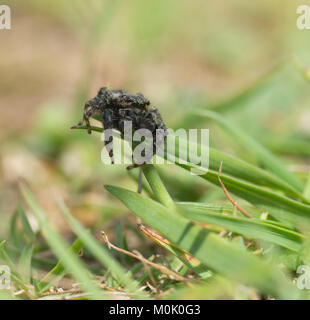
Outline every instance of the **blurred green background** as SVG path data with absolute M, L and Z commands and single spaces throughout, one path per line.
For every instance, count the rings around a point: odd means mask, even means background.
M 211 145 L 252 162 L 251 153 L 238 145 L 238 141 L 229 140 L 213 123 L 190 118 L 189 111 L 195 107 L 222 106 L 220 111 L 260 142 L 277 152 L 290 167 L 302 176 L 309 170 L 309 149 L 291 150 L 280 142 L 284 139 L 300 139 L 301 144 L 310 140 L 309 84 L 296 66 L 310 67 L 310 31 L 296 29 L 296 9 L 298 4 L 310 4 L 310 1 L 274 0 L 247 1 L 241 0 L 210 1 L 160 0 L 110 0 L 54 0 L 0 1 L 11 6 L 12 14 L 12 30 L 0 30 L 0 109 L 0 238 L 5 238 L 9 229 L 9 219 L 21 199 L 18 189 L 18 182 L 25 179 L 56 227 L 65 234 L 69 231 L 56 204 L 57 197 L 63 197 L 73 213 L 87 226 L 113 227 L 117 218 L 124 222 L 124 227 L 132 237 L 127 237 L 135 248 L 138 237 L 131 229 L 127 209 L 104 191 L 103 184 L 120 185 L 136 191 L 136 183 L 123 166 L 105 166 L 101 163 L 100 154 L 103 145 L 98 134 L 89 135 L 68 129 L 81 119 L 84 102 L 95 95 L 100 86 L 126 89 L 132 93 L 141 92 L 159 109 L 168 127 L 177 128 L 181 126 L 210 128 Z M 183 172 L 180 168 L 171 165 L 162 168 L 163 178 L 175 199 L 186 201 L 220 200 L 225 198 L 220 190 Z M 247 89 L 251 89 L 251 95 L 246 95 Z M 32 212 L 27 212 L 31 220 Z

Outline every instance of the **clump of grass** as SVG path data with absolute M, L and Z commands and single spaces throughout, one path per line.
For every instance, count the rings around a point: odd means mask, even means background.
M 132 299 L 149 299 L 216 298 L 220 297 L 239 298 L 238 289 L 242 285 L 246 290 L 242 298 L 264 298 L 289 299 L 308 298 L 307 294 L 298 289 L 295 284 L 297 266 L 309 263 L 309 245 L 307 232 L 310 220 L 309 180 L 292 173 L 283 161 L 222 114 L 199 108 L 192 112 L 213 119 L 227 132 L 238 139 L 241 145 L 252 152 L 256 162 L 250 163 L 239 157 L 229 155 L 215 148 L 210 148 L 210 167 L 207 173 L 194 179 L 216 186 L 223 202 L 205 201 L 176 201 L 169 191 L 169 183 L 165 183 L 165 175 L 161 176 L 157 167 L 150 165 L 143 166 L 143 195 L 117 186 L 106 185 L 105 190 L 125 205 L 138 221 L 138 228 L 130 223 L 130 227 L 149 246 L 143 254 L 128 246 L 127 237 L 120 224 L 116 224 L 117 246 L 109 240 L 104 229 L 97 238 L 72 216 L 68 207 L 60 200 L 59 206 L 75 237 L 71 245 L 51 226 L 46 214 L 38 204 L 31 192 L 24 184 L 20 187 L 27 206 L 39 222 L 39 230 L 34 231 L 22 206 L 18 207 L 11 220 L 9 240 L 0 242 L 0 255 L 1 263 L 8 265 L 12 272 L 12 289 L 0 292 L 0 298 L 45 299 L 109 299 L 113 297 Z M 178 159 L 177 164 L 187 175 L 194 166 L 186 159 Z M 53 254 L 52 259 L 43 259 L 40 254 L 49 249 Z M 70 280 L 71 289 L 63 289 L 60 282 L 65 279 Z M 92 127 L 93 131 L 101 132 L 102 128 Z M 160 247 L 160 258 L 155 252 Z M 37 271 L 44 271 L 43 276 Z M 131 173 L 131 178 L 137 178 Z

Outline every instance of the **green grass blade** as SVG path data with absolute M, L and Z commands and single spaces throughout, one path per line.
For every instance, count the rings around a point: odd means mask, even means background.
M 294 299 L 300 296 L 300 292 L 288 281 L 283 276 L 280 271 L 264 263 L 259 259 L 238 246 L 223 239 L 201 227 L 193 224 L 173 211 L 154 201 L 134 192 L 117 187 L 111 186 L 106 186 L 107 190 L 119 199 L 132 211 L 141 219 L 159 232 L 171 242 L 190 253 L 210 268 L 230 278 L 242 283 L 256 287 L 263 292 L 271 294 L 276 297 L 282 299 Z
M 22 243 L 22 239 L 21 234 L 17 229 L 17 225 L 18 211 L 16 210 L 11 218 L 10 223 L 10 239 L 15 247 L 20 247 Z
M 6 241 L 4 240 L 0 242 L 0 262 L 2 261 L 9 265 L 9 267 L 13 270 L 15 269 L 15 265 L 12 259 L 8 253 L 5 246 L 6 246 Z
M 142 298 L 143 294 L 141 293 L 136 293 L 139 288 L 137 282 L 132 279 L 115 259 L 110 255 L 108 251 L 91 236 L 87 231 L 70 213 L 68 209 L 62 201 L 59 204 L 62 211 L 69 224 L 77 235 L 81 240 L 86 248 L 98 259 L 98 261 L 108 268 L 112 273 L 114 278 L 118 280 L 122 284 L 123 284 L 128 291 L 134 293 Z
M 144 165 L 142 168 L 144 174 L 151 187 L 151 188 L 159 202 L 166 206 L 168 208 L 175 210 L 176 208 L 175 204 L 165 187 L 162 182 L 157 171 L 152 165 Z
M 213 103 L 207 103 L 201 100 L 195 103 L 204 110 L 210 110 L 222 113 L 229 111 L 236 110 L 236 109 L 245 106 L 249 102 L 253 101 L 255 97 L 264 92 L 264 90 L 269 88 L 273 83 L 272 78 L 275 77 L 285 64 L 285 61 L 279 61 L 275 66 L 268 70 L 264 73 L 259 78 L 255 80 L 245 87 L 240 89 L 239 91 L 232 96 L 223 99 L 223 100 Z M 177 124 L 176 128 L 194 128 L 200 125 L 204 121 L 203 118 L 193 114 L 188 114 Z
M 33 246 L 32 244 L 28 244 L 23 250 L 19 259 L 18 266 L 17 271 L 18 269 L 18 273 L 23 281 L 24 282 L 30 284 L 31 272 L 31 265 L 33 250 Z
M 295 155 L 300 156 L 309 157 L 310 155 L 310 142 L 300 137 L 292 136 L 286 137 L 282 137 L 268 136 L 268 137 L 264 139 L 263 143 L 265 147 L 266 147 L 273 152 L 278 153 Z
M 300 192 L 291 187 L 284 181 L 266 171 L 249 164 L 237 158 L 211 148 L 209 149 L 210 157 L 209 166 L 210 168 L 209 173 L 199 176 L 219 186 L 217 175 L 221 161 L 223 161 L 222 179 L 224 182 L 229 180 L 231 185 L 229 191 L 251 202 L 260 202 L 265 205 L 281 208 L 310 218 L 310 206 L 305 205 L 279 194 L 271 190 L 267 190 L 253 184 L 268 186 L 295 196 L 307 203 L 309 202 Z M 176 164 L 188 170 L 195 165 L 190 164 L 186 165 L 176 162 Z M 102 132 L 103 129 L 98 127 L 92 127 L 93 131 Z M 176 158 L 178 155 L 178 149 L 179 145 L 177 142 L 176 147 Z M 86 126 L 76 128 L 84 130 L 87 129 Z M 249 183 L 241 180 L 246 180 L 253 183 Z M 225 173 L 231 175 L 232 177 L 225 175 Z M 235 176 L 239 179 L 231 178 Z M 182 159 L 186 161 L 188 159 Z
M 186 202 L 182 202 L 177 204 L 182 210 L 182 214 L 188 219 L 195 222 L 208 223 L 218 225 L 228 230 L 242 235 L 250 239 L 258 239 L 265 240 L 297 252 L 301 250 L 303 240 L 306 238 L 300 234 L 289 229 L 285 228 L 257 219 L 249 219 L 240 217 L 236 217 L 229 215 L 217 214 L 208 210 L 208 205 L 200 203 Z
M 17 210 L 23 226 L 24 228 L 25 233 L 29 236 L 29 238 L 33 240 L 36 239 L 36 235 L 32 228 L 26 215 L 26 214 L 21 206 L 19 206 Z
M 303 193 L 306 198 L 310 199 L 310 172 L 309 172 L 307 181 L 304 191 L 304 193 Z
M 268 190 L 246 182 L 226 175 L 221 174 L 221 179 L 226 187 L 228 191 L 243 199 L 261 206 L 270 206 L 280 210 L 282 209 L 288 212 L 295 214 L 290 216 L 295 223 L 296 218 L 304 218 L 308 220 L 310 219 L 310 206 L 291 199 L 275 192 L 271 190 Z M 200 177 L 220 187 L 218 179 L 218 173 L 211 170 L 209 170 L 207 174 L 201 175 Z M 191 170 L 189 169 L 193 166 L 191 165 L 178 164 L 187 170 Z M 223 163 L 223 168 L 225 165 Z
M 306 203 L 310 203 L 308 199 L 304 197 L 301 193 L 285 181 L 284 181 L 273 174 L 267 171 L 248 163 L 238 158 L 217 150 L 213 148 L 209 148 L 209 169 L 219 172 L 220 163 L 223 161 L 223 173 L 230 175 L 239 179 L 242 179 L 257 185 L 264 186 L 281 191 L 288 195 L 288 196 L 292 196 Z
M 61 259 L 64 266 L 71 274 L 75 280 L 79 282 L 84 290 L 94 299 L 103 299 L 103 295 L 101 289 L 94 284 L 93 279 L 89 274 L 87 270 L 82 263 L 75 254 L 67 250 L 67 244 L 58 233 L 53 230 L 48 221 L 43 211 L 39 206 L 28 189 L 23 185 L 21 187 L 21 191 L 28 205 L 31 209 L 33 213 L 36 217 L 42 229 L 44 236 L 54 253 Z
M 306 203 L 310 203 L 310 201 L 303 196 L 300 192 L 286 182 L 269 172 L 246 162 L 240 159 L 225 153 L 217 150 L 213 148 L 209 148 L 209 167 L 211 170 L 218 171 L 222 160 L 224 164 L 222 172 L 231 176 L 248 181 L 254 184 L 265 186 L 278 190 L 283 192 L 289 196 L 293 196 L 301 200 Z M 92 126 L 91 129 L 96 132 L 103 133 L 103 128 Z M 175 156 L 178 157 L 179 153 L 179 149 L 180 143 L 176 139 L 176 152 Z M 80 127 L 76 127 L 76 129 L 81 130 L 86 130 L 87 128 L 85 125 Z M 181 144 L 187 148 L 187 142 L 188 146 L 192 143 L 188 141 Z M 200 152 L 200 146 L 201 145 L 197 144 L 198 151 L 197 149 L 198 155 Z M 188 159 L 184 159 L 182 160 L 188 161 Z
M 303 189 L 303 183 L 283 165 L 274 155 L 255 140 L 249 136 L 242 130 L 226 119 L 219 114 L 211 111 L 206 110 L 202 110 L 196 109 L 191 112 L 207 117 L 211 118 L 217 121 L 228 133 L 232 135 L 242 144 L 247 148 L 255 153 L 259 160 L 271 171 L 284 181 L 286 181 L 293 186 L 301 193 Z
M 20 206 L 19 206 L 14 213 L 11 219 L 10 224 L 10 239 L 11 237 L 13 243 L 16 248 L 23 246 L 23 242 L 26 240 L 23 238 L 24 235 L 27 236 L 27 240 L 29 240 L 32 242 L 35 240 L 36 236 L 34 232 L 31 227 L 27 217 L 22 207 Z M 17 227 L 18 218 L 20 219 L 23 227 L 23 232 L 19 231 Z
M 259 185 L 264 186 L 281 191 L 288 195 L 288 196 L 292 196 L 306 203 L 310 203 L 308 199 L 304 197 L 302 193 L 297 190 L 285 181 L 279 178 L 273 174 L 267 171 L 246 162 L 238 158 L 220 151 L 214 148 L 209 147 L 209 169 L 219 172 L 220 162 L 222 162 L 225 164 L 222 169 L 222 173 Z M 187 142 L 180 139 L 176 141 L 176 157 L 179 157 L 179 154 L 182 155 L 182 148 L 186 148 L 191 145 L 190 141 Z M 198 154 L 200 153 L 201 149 L 200 144 L 195 144 Z M 181 159 L 189 162 L 189 157 L 188 159 Z M 168 152 L 165 156 L 169 156 Z
M 67 273 L 67 271 L 64 266 L 61 259 L 51 271 L 46 275 L 41 280 L 37 285 L 38 288 L 40 293 L 42 293 L 46 291 L 53 285 L 63 278 Z M 72 245 L 69 250 L 74 254 L 76 255 L 77 254 L 82 250 L 83 246 L 83 245 L 80 239 L 77 239 Z

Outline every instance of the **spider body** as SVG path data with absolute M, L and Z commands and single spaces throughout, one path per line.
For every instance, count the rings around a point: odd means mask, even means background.
M 166 127 L 158 110 L 154 107 L 150 107 L 150 101 L 144 97 L 140 92 L 135 95 L 132 95 L 123 90 L 108 90 L 105 86 L 98 91 L 97 96 L 85 103 L 83 118 L 79 125 L 81 125 L 85 122 L 88 128 L 88 133 L 91 134 L 91 129 L 89 120 L 92 116 L 96 115 L 102 122 L 104 129 L 115 129 L 119 131 L 123 137 L 125 132 L 124 125 L 125 121 L 130 121 L 131 123 L 133 132 L 139 129 L 147 129 L 152 133 L 153 139 L 153 151 L 152 156 L 155 152 L 157 147 L 162 144 L 167 133 Z M 128 167 L 129 169 L 137 167 L 144 164 L 135 164 L 132 166 Z M 156 130 L 161 129 L 162 134 L 156 135 Z M 109 154 L 113 161 L 113 153 L 110 149 Z M 112 136 L 109 141 L 105 141 L 106 144 L 112 142 Z

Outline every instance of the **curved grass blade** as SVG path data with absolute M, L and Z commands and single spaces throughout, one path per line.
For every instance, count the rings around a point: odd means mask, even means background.
M 159 235 L 153 232 L 144 226 L 140 224 L 139 228 L 143 233 L 154 241 L 161 246 L 170 252 L 175 255 L 178 260 L 184 263 L 184 265 L 191 269 L 200 276 L 207 272 L 206 268 L 200 261 L 189 255 L 183 250 L 181 250 L 166 239 L 163 238 Z M 153 165 L 146 165 L 142 168 L 145 177 L 154 193 L 156 199 L 165 206 L 170 209 L 178 213 L 179 211 L 166 188 L 159 175 L 158 172 Z
M 310 142 L 305 139 L 298 137 L 270 137 L 269 135 L 268 139 L 263 140 L 264 146 L 265 146 L 270 150 L 274 152 L 286 154 L 298 155 L 299 156 L 309 157 L 310 155 Z
M 301 200 L 306 203 L 310 203 L 310 201 L 304 197 L 301 193 L 291 186 L 286 182 L 269 172 L 248 163 L 242 160 L 213 148 L 209 148 L 209 167 L 211 170 L 218 171 L 222 160 L 224 164 L 223 169 L 223 174 L 228 174 L 234 177 L 248 181 L 255 184 L 269 187 L 281 191 L 290 196 L 293 196 Z M 180 145 L 180 142 L 176 139 L 175 143 L 176 149 L 175 147 L 176 152 L 175 156 L 178 157 L 179 153 L 179 147 L 185 146 L 189 146 L 191 142 L 185 142 Z M 103 132 L 103 128 L 91 126 L 91 130 L 99 133 Z M 73 129 L 80 129 L 85 130 L 88 128 L 85 126 L 74 126 Z M 199 155 L 201 145 L 197 144 L 197 151 Z M 184 159 L 182 160 L 188 161 L 188 159 Z
M 154 234 L 154 231 L 151 231 L 144 226 L 145 225 L 140 225 L 139 228 L 146 236 L 168 251 L 173 254 L 179 263 L 181 262 L 188 268 L 192 270 L 197 274 L 201 276 L 203 274 L 208 271 L 208 270 L 205 265 L 203 265 L 200 261 L 189 255 L 189 254 L 158 234 Z
M 304 196 L 310 199 L 310 172 L 309 172 L 307 181 L 304 191 Z
M 232 96 L 225 98 L 221 101 L 213 103 L 199 102 L 199 106 L 204 110 L 210 110 L 222 113 L 229 111 L 235 110 L 240 107 L 246 105 L 249 101 L 253 101 L 256 96 L 262 93 L 266 89 L 271 86 L 273 77 L 275 77 L 281 69 L 285 66 L 286 62 L 287 61 L 283 60 L 277 63 L 258 78 L 245 87 L 240 89 L 239 91 Z M 201 117 L 187 114 L 177 125 L 178 128 L 195 128 L 204 121 Z
M 32 244 L 28 244 L 23 250 L 19 259 L 17 270 L 18 270 L 18 274 L 19 274 L 24 283 L 30 284 L 31 270 L 31 266 L 33 250 L 33 246 Z
M 296 215 L 290 215 L 290 218 L 295 222 L 296 218 L 304 218 L 310 221 L 310 206 L 291 199 L 275 192 L 271 190 L 268 190 L 250 183 L 222 174 L 221 179 L 225 185 L 228 191 L 243 199 L 256 204 L 274 207 L 274 208 L 278 209 L 282 209 L 290 213 L 294 213 Z M 200 177 L 220 187 L 218 180 L 218 173 L 211 170 L 209 170 L 207 174 L 201 175 Z M 189 171 L 192 166 L 191 164 L 187 165 L 181 164 L 177 164 Z
M 86 292 L 94 299 L 103 299 L 104 297 L 100 288 L 94 284 L 93 279 L 89 274 L 87 270 L 77 256 L 71 252 L 67 250 L 67 244 L 59 234 L 54 231 L 47 220 L 45 215 L 43 211 L 39 206 L 28 189 L 23 185 L 21 185 L 21 191 L 26 202 L 31 209 L 33 213 L 36 217 L 42 229 L 45 238 L 53 251 L 62 261 L 63 265 L 73 277 L 77 281 L 78 281 Z
M 9 265 L 9 267 L 13 270 L 17 269 L 16 268 L 16 266 L 8 252 L 7 253 L 6 246 L 6 240 L 2 240 L 0 243 L 0 262 L 2 262 L 2 261 Z
M 17 210 L 19 216 L 21 220 L 22 224 L 24 228 L 24 230 L 31 240 L 34 241 L 36 239 L 36 235 L 32 228 L 25 212 L 21 206 L 19 206 Z
M 182 209 L 181 213 L 189 220 L 196 222 L 208 223 L 218 225 L 228 230 L 242 235 L 250 239 L 258 239 L 265 240 L 278 245 L 289 249 L 298 252 L 301 250 L 302 242 L 306 238 L 299 233 L 286 228 L 282 227 L 257 219 L 248 219 L 241 217 L 236 217 L 229 215 L 218 214 L 213 212 L 210 212 L 208 208 L 208 204 L 188 202 L 181 202 L 177 205 Z
M 310 203 L 310 201 L 306 198 L 297 190 L 285 181 L 284 181 L 273 174 L 267 171 L 248 163 L 240 159 L 225 153 L 217 150 L 211 147 L 209 150 L 210 155 L 209 160 L 209 167 L 210 169 L 218 172 L 222 160 L 226 167 L 223 166 L 222 172 L 237 178 L 245 180 L 254 184 L 264 186 L 281 191 L 289 196 L 292 196 L 306 203 Z
M 14 246 L 15 247 L 19 248 L 22 244 L 23 240 L 20 232 L 18 232 L 17 227 L 17 223 L 18 213 L 17 209 L 16 209 L 10 221 L 10 238 Z
M 161 180 L 157 171 L 152 165 L 144 165 L 142 168 L 143 172 L 151 187 L 151 188 L 159 202 L 161 203 L 172 210 L 175 210 L 176 208 L 175 204 L 170 195 L 164 186 Z
M 131 278 L 117 261 L 108 253 L 106 249 L 95 240 L 87 231 L 70 213 L 68 209 L 62 201 L 59 204 L 59 205 L 66 219 L 71 227 L 77 235 L 81 240 L 86 248 L 92 253 L 94 257 L 110 270 L 114 278 L 120 283 L 124 285 L 126 289 L 130 292 L 135 293 L 136 297 L 145 298 L 145 295 L 141 293 L 137 293 L 139 287 L 138 283 Z
M 300 192 L 302 192 L 303 188 L 303 183 L 282 164 L 270 151 L 266 149 L 254 139 L 246 134 L 245 132 L 223 117 L 220 114 L 206 110 L 196 109 L 191 112 L 204 116 L 211 118 L 219 123 L 228 133 L 233 135 L 237 140 L 247 148 L 253 151 L 261 162 L 271 171 L 284 181 L 286 181 L 290 184 Z
M 62 260 L 60 260 L 53 269 L 38 282 L 37 287 L 40 293 L 46 292 L 48 289 L 60 280 L 67 274 L 67 270 L 65 269 L 63 265 Z M 83 245 L 80 239 L 77 239 L 72 245 L 69 250 L 74 254 L 78 254 L 82 249 Z
M 144 197 L 134 192 L 122 188 L 111 186 L 104 186 L 107 190 L 120 200 L 141 219 L 159 232 L 170 241 L 179 247 L 187 251 L 212 269 L 228 277 L 233 280 L 258 288 L 262 292 L 270 294 L 277 298 L 284 299 L 295 299 L 299 297 L 301 293 L 283 276 L 281 272 L 270 265 L 266 264 L 259 259 L 240 247 L 223 239 L 201 227 L 193 224 L 187 219 L 181 216 L 177 213 L 150 199 Z

